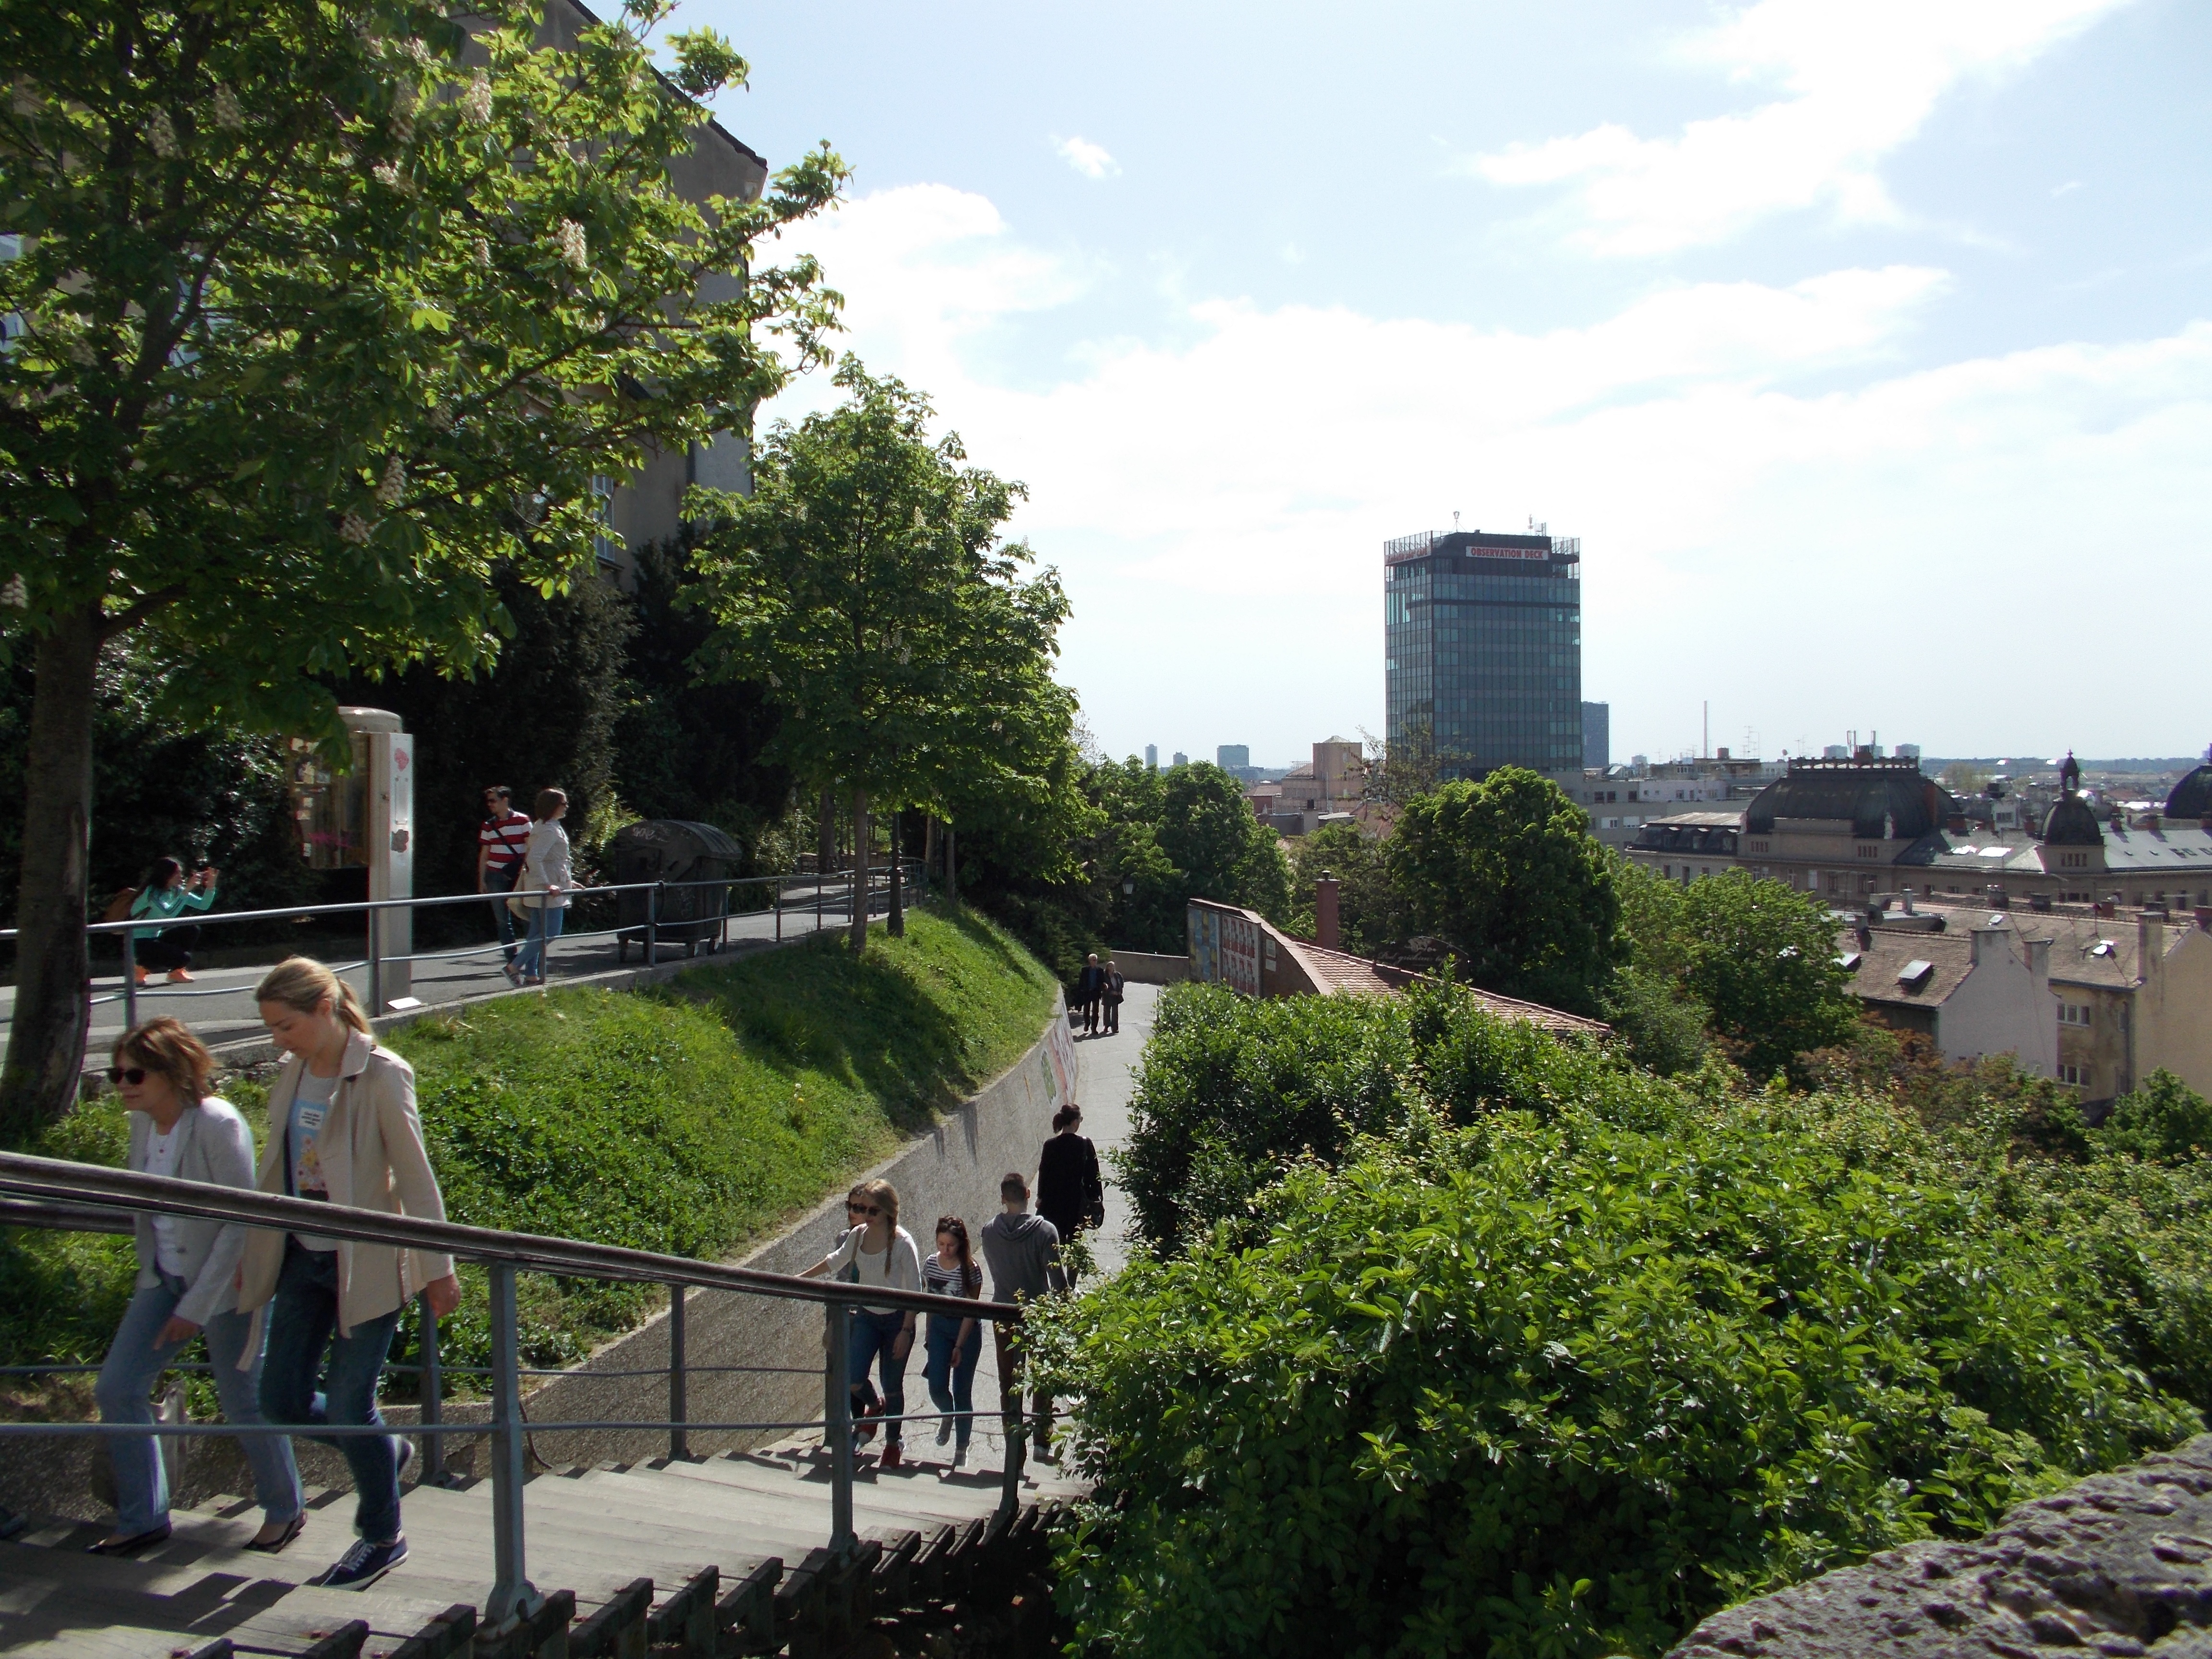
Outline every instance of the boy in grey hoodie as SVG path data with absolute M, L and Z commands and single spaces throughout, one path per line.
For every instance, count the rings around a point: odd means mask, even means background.
M 981 1228 L 980 1241 L 991 1276 L 993 1299 L 1004 1303 L 1034 1301 L 1060 1287 L 1057 1260 L 1060 1239 L 1056 1228 L 1043 1218 L 1028 1213 L 1029 1187 L 1022 1174 L 1010 1172 L 1001 1181 L 1002 1212 Z M 994 1322 L 1003 1412 L 1018 1413 L 1021 1410 L 1023 1357 L 1018 1332 L 1010 1335 L 1008 1325 Z M 1049 1460 L 1053 1398 L 1032 1392 L 1030 1425 L 1036 1456 Z

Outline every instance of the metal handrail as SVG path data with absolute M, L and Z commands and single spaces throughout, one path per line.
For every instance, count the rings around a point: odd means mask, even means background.
M 1024 1320 L 1020 1305 L 777 1273 L 577 1240 L 510 1232 L 22 1154 L 0 1152 L 0 1224 L 106 1231 L 118 1225 L 118 1210 L 173 1215 L 439 1252 L 486 1264 L 489 1271 L 492 1358 L 489 1422 L 442 1422 L 435 1319 L 423 1303 L 422 1421 L 409 1429 L 424 1438 L 426 1462 L 441 1465 L 443 1437 L 462 1433 L 487 1437 L 491 1444 L 495 1580 L 483 1609 L 488 1629 L 513 1628 L 544 1601 L 526 1576 L 524 1522 L 527 1437 L 533 1433 L 605 1430 L 669 1430 L 672 1457 L 686 1457 L 690 1429 L 733 1432 L 823 1429 L 831 1468 L 831 1548 L 848 1552 L 856 1545 L 853 1513 L 854 1439 L 848 1379 L 851 1310 L 881 1307 L 1012 1325 Z M 670 1415 L 665 1420 L 526 1422 L 521 1411 L 516 1273 L 520 1270 L 670 1285 Z M 817 1303 L 825 1310 L 824 1416 L 805 1423 L 692 1422 L 685 1409 L 684 1344 L 686 1292 L 696 1288 Z M 390 1431 L 374 1425 L 185 1424 L 0 1423 L 0 1439 L 30 1434 L 80 1436 L 294 1433 L 324 1437 Z M 1006 1442 L 1001 1509 L 1018 1504 L 1025 1444 L 1019 1385 L 1003 1392 L 1001 1418 Z
M 1019 1306 L 774 1273 L 615 1246 L 479 1227 L 20 1153 L 0 1152 L 0 1190 L 51 1201 L 106 1206 L 439 1252 L 472 1261 L 577 1277 L 737 1291 L 853 1307 L 892 1308 L 1019 1323 Z
M 617 921 L 612 927 L 563 934 L 571 943 L 611 937 L 626 941 L 641 936 L 646 966 L 658 966 L 662 927 L 693 927 L 739 915 L 773 915 L 776 941 L 783 939 L 787 890 L 795 884 L 812 892 L 815 930 L 823 931 L 826 898 L 835 878 L 841 903 L 874 917 L 881 894 L 898 895 L 910 882 L 917 894 L 927 887 L 922 863 L 898 855 L 882 866 L 872 864 L 842 872 L 612 884 L 562 890 L 571 904 L 603 895 L 648 894 L 647 915 L 641 923 Z M 401 897 L 247 911 L 195 911 L 168 917 L 142 916 L 85 925 L 87 935 L 118 935 L 122 954 L 119 991 L 90 995 L 94 1006 L 122 1000 L 126 1026 L 137 1024 L 141 996 L 190 997 L 236 994 L 237 987 L 204 988 L 195 992 L 140 990 L 137 983 L 137 952 L 140 934 L 173 929 L 341 915 L 365 917 L 368 955 L 360 962 L 343 964 L 343 968 L 368 967 L 369 1012 L 389 1012 L 385 994 L 385 970 L 392 964 L 462 958 L 508 947 L 497 944 L 442 951 L 388 951 L 379 918 L 385 912 L 507 903 L 515 892 L 493 892 Z M 764 911 L 727 911 L 717 917 L 662 919 L 664 894 L 691 889 L 728 889 L 772 884 L 775 889 Z M 0 928 L 0 945 L 20 938 L 20 929 Z M 504 988 L 493 986 L 483 994 L 496 994 Z

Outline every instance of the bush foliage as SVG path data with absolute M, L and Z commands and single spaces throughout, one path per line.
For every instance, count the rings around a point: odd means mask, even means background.
M 2148 1161 L 2110 1146 L 2080 1162 L 2042 1156 L 2014 1132 L 2017 1105 L 1932 1127 L 1878 1091 L 1753 1091 L 1723 1066 L 1664 1081 L 1596 1048 L 1500 1024 L 1452 988 L 1400 1000 L 1243 1003 L 1204 988 L 1169 993 L 1145 1065 L 1128 1173 L 1153 1254 L 1054 1317 L 1052 1363 L 1083 1402 L 1080 1462 L 1098 1487 L 1062 1555 L 1066 1599 L 1084 1632 L 1128 1659 L 1207 1655 L 1655 1655 L 1718 1607 L 1915 1538 L 1975 1534 L 2012 1504 L 2196 1431 L 2212 1401 L 2206 1160 Z

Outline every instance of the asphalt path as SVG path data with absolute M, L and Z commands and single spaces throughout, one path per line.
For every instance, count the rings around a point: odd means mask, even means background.
M 260 1036 L 264 1030 L 251 992 L 261 975 L 286 952 L 271 945 L 264 962 L 197 969 L 191 983 L 173 983 L 158 975 L 137 991 L 137 1018 L 167 1013 L 185 1020 L 205 1042 L 214 1045 Z M 850 924 L 850 887 L 832 884 L 817 893 L 812 888 L 793 886 L 781 909 L 733 915 L 726 920 L 722 951 L 753 950 L 820 929 L 837 929 Z M 410 994 L 426 1006 L 451 1005 L 508 990 L 501 947 L 494 941 L 435 953 L 411 963 Z M 94 936 L 95 975 L 88 1064 L 100 1063 L 126 1025 L 122 979 L 115 970 L 114 936 Z M 609 933 L 562 936 L 549 950 L 547 981 L 555 985 L 613 970 L 619 967 L 617 940 Z M 367 1001 L 371 975 L 357 949 L 353 960 L 330 963 Z M 15 986 L 0 987 L 0 1042 L 12 1032 Z M 683 945 L 662 945 L 660 961 L 684 957 Z M 640 965 L 643 950 L 634 942 L 628 951 L 628 965 Z M 219 946 L 222 931 L 210 926 L 202 939 Z M 482 932 L 489 940 L 493 926 L 488 915 Z M 386 977 L 386 999 L 398 994 Z M 710 960 L 702 945 L 696 960 Z

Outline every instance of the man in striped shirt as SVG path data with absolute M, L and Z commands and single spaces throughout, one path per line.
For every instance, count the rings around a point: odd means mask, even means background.
M 510 791 L 505 786 L 491 786 L 484 791 L 485 817 L 479 830 L 477 891 L 495 896 L 495 910 L 505 959 L 511 963 L 517 956 L 516 921 L 504 896 L 513 891 L 521 874 L 532 823 L 527 814 L 512 809 Z

